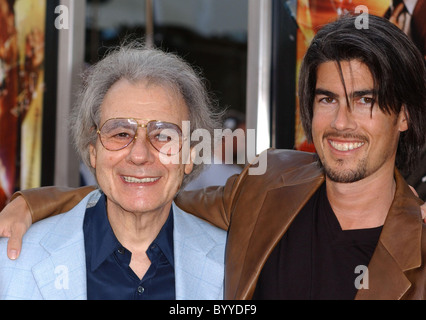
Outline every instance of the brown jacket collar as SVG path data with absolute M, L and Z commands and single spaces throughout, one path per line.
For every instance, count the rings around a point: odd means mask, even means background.
M 369 275 L 369 289 L 360 289 L 355 299 L 401 299 L 410 288 L 412 284 L 406 273 L 414 269 L 422 266 L 422 236 L 424 229 L 419 208 L 422 201 L 414 196 L 402 177 L 400 173 L 396 169 L 395 173 L 396 185 L 395 196 L 384 225 L 378 244 L 368 267 Z M 426 288 L 423 282 L 423 291 Z

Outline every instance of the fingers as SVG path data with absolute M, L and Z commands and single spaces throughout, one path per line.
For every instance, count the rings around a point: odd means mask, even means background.
M 26 228 L 24 224 L 19 224 L 21 225 L 16 225 L 12 231 L 8 241 L 7 248 L 7 254 L 9 259 L 14 260 L 18 258 L 20 254 L 22 246 L 22 238 L 26 231 Z
M 9 203 L 0 213 L 0 237 L 7 237 L 9 238 L 7 246 L 7 254 L 10 259 L 14 260 L 18 258 L 20 254 L 22 246 L 22 238 L 25 233 L 29 228 L 31 226 L 32 220 L 31 214 L 24 198 L 20 196 Z

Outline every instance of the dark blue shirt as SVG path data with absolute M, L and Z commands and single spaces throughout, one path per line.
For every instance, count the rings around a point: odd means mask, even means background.
M 159 233 L 146 252 L 151 264 L 142 280 L 133 272 L 129 265 L 131 260 L 131 252 L 121 245 L 114 234 L 107 217 L 106 206 L 106 198 L 103 194 L 97 204 L 86 210 L 83 228 L 85 243 L 87 278 L 87 299 L 92 300 L 102 299 L 117 300 L 175 300 L 175 282 L 173 250 L 173 215 L 171 209 L 167 220 Z

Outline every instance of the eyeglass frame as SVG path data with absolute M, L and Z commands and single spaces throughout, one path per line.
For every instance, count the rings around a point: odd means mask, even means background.
M 150 123 L 154 122 L 158 122 L 170 124 L 174 125 L 178 127 L 180 131 L 182 140 L 187 140 L 183 136 L 182 128 L 178 125 L 174 123 L 166 121 L 160 120 L 155 120 L 135 118 L 115 117 L 114 118 L 110 118 L 105 121 L 102 125 L 103 126 L 96 126 L 98 127 L 96 132 L 102 145 L 106 150 L 111 151 L 118 151 L 122 150 L 126 148 L 137 139 L 138 135 L 138 128 L 147 128 L 149 124 Z M 113 150 L 106 148 L 102 140 L 101 135 L 101 131 L 105 124 L 111 120 L 134 120 L 137 124 L 137 126 L 135 134 L 132 140 L 120 149 Z M 154 146 L 150 139 L 148 135 L 148 130 L 146 130 L 146 138 L 149 142 L 152 147 L 157 151 L 162 154 L 164 154 Z M 182 149 L 183 143 L 181 143 L 179 149 L 180 150 L 176 153 L 172 155 L 174 155 L 178 154 Z M 143 124 L 140 124 L 139 121 L 144 121 L 147 123 Z

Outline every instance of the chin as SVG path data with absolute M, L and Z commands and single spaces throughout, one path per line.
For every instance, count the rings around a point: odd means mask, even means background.
M 156 207 L 148 205 L 138 205 L 140 206 L 135 205 L 137 206 L 124 207 L 124 210 L 128 212 L 135 213 L 135 214 L 140 213 L 148 212 L 154 210 Z
M 347 171 L 343 172 L 339 171 L 340 172 L 324 170 L 326 175 L 331 181 L 339 183 L 353 183 L 361 180 L 365 178 L 365 174 L 363 172 L 357 171 Z
M 359 181 L 363 179 L 367 176 L 367 170 L 365 161 L 363 161 L 357 166 L 353 169 L 349 168 L 342 168 L 343 164 L 343 160 L 338 160 L 337 166 L 334 168 L 332 168 L 325 163 L 323 163 L 325 174 L 331 181 L 339 183 L 351 183 Z

